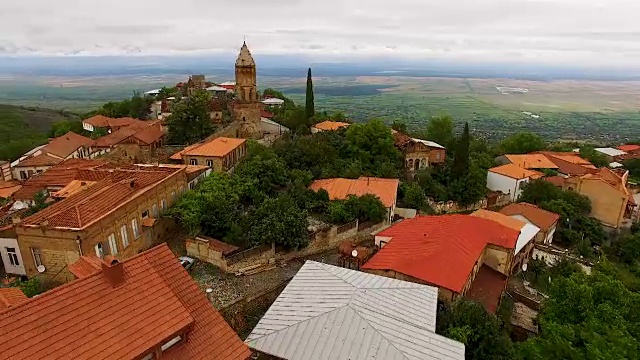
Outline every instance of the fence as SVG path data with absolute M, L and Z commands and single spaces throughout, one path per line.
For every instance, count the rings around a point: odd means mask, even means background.
M 371 221 L 366 221 L 368 222 L 358 223 L 358 232 L 368 229 L 372 227 L 378 223 Z
M 266 252 L 270 250 L 272 246 L 270 245 L 264 245 L 260 246 L 256 246 L 243 251 L 238 252 L 225 257 L 228 266 L 253 256 Z
M 358 221 L 356 220 L 354 221 L 341 226 L 337 227 L 337 234 L 340 234 L 355 228 L 358 226 Z

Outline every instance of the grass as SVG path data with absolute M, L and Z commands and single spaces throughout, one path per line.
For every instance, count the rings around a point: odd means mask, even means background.
M 43 144 L 47 142 L 47 133 L 51 127 L 52 123 L 66 119 L 75 119 L 77 116 L 73 114 L 55 110 L 39 108 L 24 107 L 8 105 L 0 105 L 0 160 L 12 160 L 16 158 L 36 146 Z

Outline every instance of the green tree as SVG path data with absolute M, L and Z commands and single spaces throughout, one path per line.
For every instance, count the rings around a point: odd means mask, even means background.
M 449 184 L 449 197 L 454 201 L 463 206 L 469 206 L 479 201 L 486 196 L 487 191 L 486 182 L 486 170 L 480 168 L 476 165 L 472 164 L 467 172 L 460 177 L 453 177 Z
M 313 118 L 315 114 L 314 95 L 311 68 L 308 69 L 306 88 L 306 98 L 305 113 L 307 119 Z
M 401 120 L 393 120 L 391 127 L 392 129 L 402 133 L 407 134 L 408 130 L 407 129 L 407 125 L 405 121 Z
M 303 248 L 307 246 L 309 239 L 307 228 L 308 224 L 306 211 L 299 208 L 293 198 L 287 194 L 283 194 L 276 198 L 270 198 L 266 200 L 255 210 L 248 215 L 248 222 L 245 228 L 247 239 L 254 244 L 274 244 L 293 249 Z
M 537 134 L 526 132 L 521 132 L 508 137 L 501 142 L 500 147 L 502 152 L 508 154 L 524 154 L 536 151 L 544 150 L 546 146 L 546 142 Z
M 433 141 L 449 149 L 454 145 L 454 129 L 453 118 L 449 116 L 439 116 L 437 117 L 432 117 L 429 121 L 426 128 L 426 134 L 418 134 L 418 137 L 424 137 L 429 140 Z
M 401 188 L 403 202 L 407 207 L 415 209 L 421 209 L 425 207 L 427 200 L 424 189 L 417 183 L 402 183 Z
M 446 186 L 434 179 L 431 173 L 431 170 L 421 170 L 415 175 L 414 179 L 417 184 L 423 189 L 426 196 L 436 201 L 444 201 L 448 200 L 448 195 Z
M 30 206 L 25 213 L 25 217 L 32 215 L 49 206 L 52 202 L 48 202 L 49 196 L 47 190 L 42 190 L 34 195 L 34 205 Z
M 609 165 L 609 161 L 607 159 L 605 155 L 599 152 L 595 151 L 594 147 L 585 145 L 580 147 L 580 156 L 583 158 L 588 160 L 596 166 L 599 167 L 605 167 Z
M 364 124 L 353 124 L 346 130 L 344 148 L 342 154 L 346 157 L 350 158 L 358 162 L 366 174 L 384 177 L 397 177 L 400 171 L 403 167 L 404 161 L 402 155 L 395 146 L 394 138 L 386 125 L 380 119 L 374 119 Z
M 82 134 L 85 132 L 82 125 L 82 121 L 76 121 L 65 120 L 53 123 L 48 135 L 52 138 L 59 137 L 68 133 L 69 132 L 74 132 L 77 134 Z
M 178 102 L 173 106 L 172 113 L 167 119 L 169 130 L 169 142 L 173 144 L 181 144 L 194 143 L 203 139 L 214 132 L 215 128 L 211 120 L 209 109 L 210 95 L 205 91 L 198 91 L 195 95 Z
M 623 161 L 624 168 L 628 170 L 630 174 L 630 176 L 637 180 L 640 180 L 640 159 L 631 159 Z
M 479 359 L 513 359 L 515 355 L 513 345 L 506 332 L 503 331 L 497 318 L 487 313 L 483 306 L 478 303 L 462 298 L 438 312 L 437 325 L 436 329 L 437 333 L 464 342 L 465 346 L 465 358 L 472 360 Z
M 453 165 L 451 169 L 451 176 L 454 178 L 461 178 L 465 176 L 469 173 L 469 155 L 470 137 L 468 123 L 465 123 L 464 129 L 462 134 L 460 138 L 457 142 L 457 144 L 454 155 L 454 160 Z

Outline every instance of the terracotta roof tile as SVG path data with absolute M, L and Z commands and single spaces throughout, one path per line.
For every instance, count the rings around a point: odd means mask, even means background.
M 489 169 L 489 171 L 498 174 L 503 175 L 515 179 L 523 179 L 528 178 L 535 179 L 539 178 L 544 175 L 538 172 L 526 169 L 517 166 L 512 164 L 507 164 L 503 165 Z
M 542 209 L 533 204 L 525 203 L 512 203 L 500 210 L 500 213 L 508 216 L 519 215 L 523 216 L 536 226 L 545 231 L 547 231 L 558 221 L 560 217 L 559 215 Z
M 312 126 L 320 130 L 327 131 L 334 131 L 339 129 L 342 128 L 350 126 L 351 124 L 343 122 L 329 121 L 323 121 Z
M 220 252 L 224 255 L 227 255 L 239 249 L 238 247 L 218 240 L 210 237 L 200 236 L 195 239 L 203 240 L 208 242 L 209 249 Z
M 479 217 L 484 219 L 491 220 L 517 231 L 521 231 L 521 230 L 526 224 L 526 223 L 501 213 L 491 211 L 484 209 L 479 209 L 471 214 L 471 216 Z
M 524 154 L 522 155 L 504 155 L 509 161 L 511 163 L 519 167 L 527 169 L 556 169 L 559 167 L 548 159 L 545 155 L 541 154 Z
M 472 216 L 454 214 L 456 215 L 420 216 L 413 219 L 406 219 L 377 234 L 376 237 L 391 237 L 390 241 L 364 265 L 362 269 L 381 270 L 392 270 L 459 293 L 461 292 L 476 262 L 488 243 L 509 249 L 515 248 L 519 232 L 490 220 Z
M 90 179 L 82 174 L 87 174 L 81 170 L 86 169 L 99 167 L 105 165 L 105 161 L 101 160 L 77 159 L 70 159 L 52 167 L 45 172 L 31 177 L 23 185 L 23 187 L 14 194 L 13 198 L 17 200 L 31 200 L 38 192 L 48 188 L 55 187 L 62 188 L 74 180 L 99 180 L 108 175 L 102 172 L 98 178 L 98 174 L 91 173 L 92 177 Z
M 62 163 L 63 159 L 56 157 L 50 155 L 46 153 L 43 153 L 36 156 L 29 157 L 24 160 L 19 162 L 14 168 L 29 167 L 38 167 L 53 166 Z
M 275 115 L 272 113 L 266 110 L 262 109 L 261 112 L 261 117 L 269 119 L 273 118 Z
M 18 306 L 0 312 L 0 352 L 4 357 L 20 359 L 35 358 L 93 359 L 120 358 L 139 358 L 148 354 L 184 331 L 188 331 L 188 341 L 179 344 L 163 352 L 163 359 L 194 359 L 245 360 L 251 352 L 208 301 L 165 244 L 163 244 L 122 262 L 124 282 L 114 288 L 101 271 L 59 287 L 27 301 Z
M 93 173 L 102 173 L 107 177 L 88 188 L 50 206 L 23 220 L 19 226 L 38 226 L 46 221 L 50 227 L 81 229 L 102 218 L 112 211 L 134 200 L 136 196 L 150 189 L 154 185 L 180 171 L 184 171 L 184 168 L 179 169 L 156 167 L 149 167 L 142 170 L 125 170 L 93 171 Z
M 387 208 L 391 207 L 395 204 L 397 196 L 397 191 L 399 184 L 399 179 L 392 179 L 368 177 L 362 177 L 358 179 L 353 179 L 337 178 L 316 180 L 310 185 L 310 189 L 316 192 L 322 188 L 328 192 L 330 200 L 345 200 L 349 195 L 360 196 L 371 194 L 377 196 L 380 200 Z
M 563 177 L 559 176 L 553 176 L 549 177 L 545 177 L 544 180 L 551 183 L 556 186 L 559 187 L 563 187 L 565 180 Z
M 12 196 L 13 195 L 22 188 L 21 184 L 15 181 L 4 181 L 0 180 L 0 198 L 7 198 Z
M 138 140 L 144 144 L 149 145 L 159 142 L 164 138 L 166 134 L 161 125 L 160 122 L 156 122 L 148 127 L 142 129 L 134 134 L 133 137 Z
M 639 151 L 640 149 L 640 145 L 629 144 L 627 145 L 621 145 L 616 148 L 620 150 L 622 151 L 629 152 Z
M 101 260 L 93 256 L 81 256 L 77 261 L 69 266 L 69 271 L 77 278 L 84 278 L 93 274 L 101 271 Z
M 11 287 L 9 288 L 0 288 L 0 312 L 6 309 L 17 306 L 24 302 L 28 300 L 27 296 L 18 288 Z
M 94 140 L 75 133 L 70 131 L 64 135 L 53 139 L 42 149 L 42 153 L 48 153 L 61 158 L 65 159 L 82 147 L 90 147 L 94 142 Z
M 154 218 L 146 218 L 142 220 L 142 226 L 149 227 L 153 227 L 157 220 Z
M 70 196 L 78 192 L 82 191 L 96 183 L 96 181 L 72 180 L 71 182 L 61 189 L 52 194 L 53 197 L 60 198 L 65 198 Z
M 202 143 L 191 145 L 180 152 L 172 156 L 170 159 L 182 159 L 182 156 L 199 156 L 218 157 L 222 157 L 228 154 L 245 143 L 246 139 L 219 137 Z M 179 154 L 179 158 L 175 156 Z
M 114 128 L 126 127 L 134 124 L 143 123 L 144 121 L 142 120 L 131 118 L 130 117 L 116 118 L 107 117 L 102 115 L 96 115 L 92 117 L 82 121 L 95 127 Z

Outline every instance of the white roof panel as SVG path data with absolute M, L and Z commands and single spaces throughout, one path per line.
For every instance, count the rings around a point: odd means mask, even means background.
M 609 167 L 612 168 L 619 168 L 624 166 L 624 165 L 618 162 L 613 162 L 609 164 Z
M 605 154 L 609 156 L 618 156 L 627 154 L 627 153 L 618 149 L 608 147 L 606 148 L 595 148 L 595 150 L 601 153 Z
M 206 88 L 207 91 L 222 91 L 226 92 L 227 90 L 226 88 L 219 86 L 214 86 L 216 85 L 209 87 Z
M 284 104 L 284 100 L 277 98 L 268 98 L 263 100 L 262 103 L 267 104 Z
M 515 254 L 518 254 L 520 250 L 526 246 L 529 242 L 533 240 L 540 230 L 541 229 L 536 226 L 527 222 L 524 227 L 520 230 L 520 234 L 517 241 L 515 250 Z
M 330 359 L 340 360 L 373 359 L 403 360 L 410 359 L 464 359 L 465 345 L 435 333 L 437 300 L 438 290 L 434 287 L 397 280 L 311 261 L 307 261 L 272 305 L 245 341 L 249 346 L 258 351 L 288 360 L 307 359 L 311 360 Z
M 414 138 L 412 138 L 414 141 L 422 143 L 426 145 L 427 146 L 432 147 L 445 149 L 445 147 L 439 144 L 432 141 L 425 140 Z

